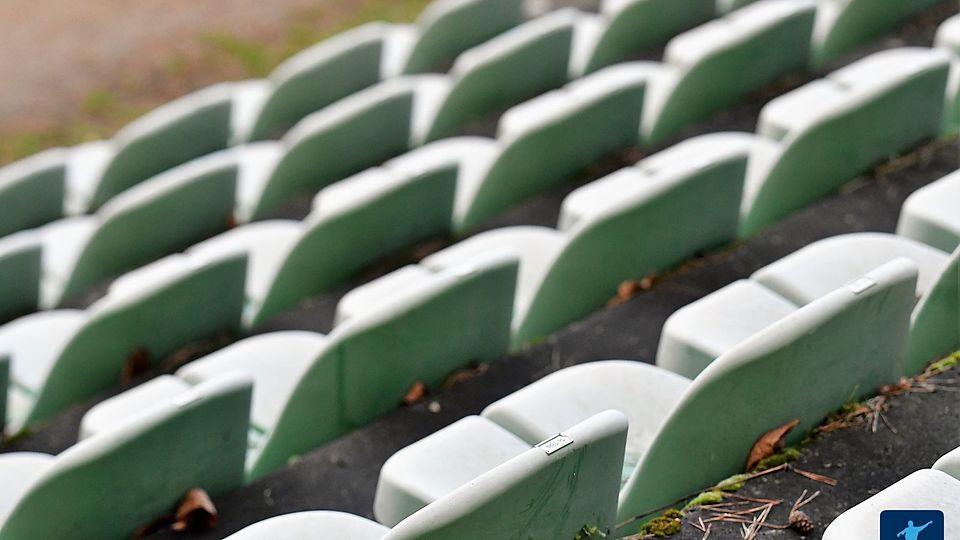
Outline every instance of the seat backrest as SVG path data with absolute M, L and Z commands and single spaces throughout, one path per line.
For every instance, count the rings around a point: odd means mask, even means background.
M 32 156 L 0 168 L 0 238 L 18 231 L 40 226 L 64 216 L 65 181 L 68 153 L 65 149 L 53 149 Z
M 509 540 L 549 540 L 573 538 L 584 528 L 595 527 L 604 534 L 612 534 L 615 523 L 615 506 L 627 428 L 627 419 L 617 411 L 605 411 L 575 426 L 479 477 L 402 521 L 385 536 L 384 540 L 419 540 L 446 539 L 483 540 L 495 538 Z
M 914 310 L 903 375 L 913 376 L 922 371 L 927 364 L 960 349 L 960 247 L 958 247 L 926 293 Z
M 421 33 L 405 63 L 404 72 L 410 74 L 414 73 L 435 72 L 445 69 L 463 51 L 480 44 L 522 23 L 524 19 L 523 0 L 435 0 L 422 12 L 417 22 Z
M 378 83 L 381 79 L 381 67 L 384 55 L 395 27 L 388 24 L 376 22 L 363 25 L 329 38 L 298 53 L 283 62 L 269 76 L 270 89 L 269 94 L 254 116 L 248 133 L 238 134 L 242 140 L 251 141 L 278 138 L 287 130 L 308 115 L 354 93 Z
M 12 540 L 46 538 L 129 538 L 135 529 L 172 510 L 178 501 L 192 488 L 202 488 L 214 497 L 242 484 L 251 391 L 251 382 L 243 377 L 226 376 L 216 381 L 195 387 L 181 399 L 144 410 L 113 429 L 81 441 L 55 458 L 51 466 L 21 498 L 0 528 L 0 540 Z
M 92 197 L 91 209 L 96 210 L 114 196 L 139 183 L 169 169 L 201 156 L 226 148 L 229 140 L 234 87 L 233 83 L 222 83 L 198 91 L 166 104 L 150 112 L 123 128 L 114 138 L 119 148 L 103 172 Z
M 326 349 L 303 376 L 286 404 L 278 422 L 266 439 L 251 467 L 251 476 L 257 477 L 285 463 L 289 457 L 310 450 L 349 430 L 362 426 L 398 405 L 411 386 L 418 381 L 433 385 L 471 361 L 484 361 L 499 357 L 507 351 L 517 268 L 515 257 L 495 254 L 485 260 L 445 271 L 391 299 L 382 306 L 347 320 L 335 328 Z M 320 419 L 317 415 L 318 410 L 325 411 Z
M 283 143 L 287 150 L 269 173 L 265 186 L 253 210 L 253 219 L 258 219 L 299 193 L 313 194 L 330 184 L 377 165 L 404 152 L 409 149 L 417 108 L 422 105 L 421 100 L 436 101 L 440 99 L 438 95 L 445 93 L 446 78 L 428 75 L 389 80 L 351 95 L 303 119 L 284 136 Z
M 26 420 L 27 424 L 41 420 L 71 404 L 117 384 L 124 364 L 131 355 L 140 351 L 146 352 L 155 365 L 184 345 L 222 333 L 240 330 L 247 260 L 245 255 L 232 255 L 213 261 L 187 260 L 169 272 L 146 267 L 136 272 L 155 274 L 148 276 L 129 275 L 115 282 L 110 294 L 87 310 L 91 317 L 64 348 L 37 394 L 35 402 Z M 169 260 L 160 260 L 155 265 L 171 264 Z
M 678 33 L 698 25 L 715 17 L 715 0 L 603 0 L 601 12 L 608 23 L 591 52 L 585 67 L 586 74 L 595 71 L 603 67 L 625 61 L 639 53 L 662 44 Z
M 41 269 L 43 249 L 40 235 L 27 231 L 0 239 L 0 283 L 5 284 L 0 289 L 0 323 L 6 322 L 14 317 L 34 311 L 38 308 L 40 291 Z
M 742 470 L 752 446 L 763 433 L 796 419 L 801 421 L 787 439 L 787 444 L 795 444 L 828 415 L 852 399 L 874 394 L 881 385 L 897 381 L 901 373 L 910 313 L 913 306 L 917 267 L 907 259 L 897 259 L 781 319 L 716 359 L 696 379 L 653 440 L 621 494 L 619 519 L 634 517 L 709 486 Z
M 943 98 L 949 70 L 949 55 L 943 51 L 919 48 L 898 48 L 876 53 L 771 101 L 762 110 L 757 133 L 781 142 L 781 152 L 765 166 L 752 167 L 744 200 L 741 236 L 751 235 L 781 219 L 790 212 L 834 191 L 866 170 L 876 162 L 906 150 L 939 133 L 943 108 Z
M 663 57 L 670 75 L 660 81 L 644 112 L 643 140 L 651 145 L 663 141 L 694 123 L 707 119 L 721 109 L 787 73 L 803 70 L 808 63 L 809 45 L 814 23 L 816 4 L 813 0 L 763 0 L 679 35 L 668 43 Z
M 456 230 L 471 229 L 522 200 L 567 181 L 596 160 L 610 153 L 633 146 L 637 143 L 640 118 L 647 86 L 658 69 L 654 63 L 638 62 L 610 67 L 574 82 L 561 89 L 537 97 L 507 111 L 500 120 L 498 140 L 505 148 L 492 165 L 465 214 L 457 216 Z
M 473 121 L 548 90 L 559 87 L 567 81 L 576 24 L 583 14 L 574 10 L 564 9 L 549 15 L 529 21 L 463 53 L 457 59 L 449 73 L 456 81 L 425 134 L 424 142 L 433 141 L 456 134 Z
M 253 320 L 255 324 L 314 295 L 328 290 L 380 258 L 432 236 L 442 235 L 449 232 L 460 164 L 455 160 L 433 160 L 429 154 L 430 148 L 425 147 L 387 163 L 384 167 L 370 170 L 335 184 L 320 192 L 316 199 L 313 213 L 306 220 L 307 228 L 280 267 Z
M 701 250 L 722 244 L 734 238 L 746 165 L 748 148 L 735 139 L 726 144 L 725 135 L 714 135 L 692 140 L 644 161 L 626 174 L 635 176 L 625 179 L 622 190 L 596 197 L 593 204 L 583 206 L 597 206 L 601 210 L 589 211 L 566 231 L 569 240 L 548 270 L 528 309 L 516 327 L 513 344 L 524 343 L 550 333 L 590 312 L 615 295 L 618 286 L 625 281 L 668 269 Z M 680 164 L 669 164 L 670 156 L 685 160 Z
M 227 228 L 232 215 L 236 196 L 238 166 L 234 154 L 228 151 L 206 156 L 170 170 L 142 183 L 113 198 L 97 212 L 102 222 L 84 247 L 63 289 L 62 298 L 67 298 L 109 278 L 185 248 Z

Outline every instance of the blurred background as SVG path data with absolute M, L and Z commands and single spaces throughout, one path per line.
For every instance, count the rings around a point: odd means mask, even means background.
M 0 9 L 0 165 L 51 147 L 108 137 L 127 122 L 170 99 L 215 82 L 265 76 L 286 57 L 339 31 L 376 19 L 410 23 L 430 0 L 40 0 L 1 0 Z

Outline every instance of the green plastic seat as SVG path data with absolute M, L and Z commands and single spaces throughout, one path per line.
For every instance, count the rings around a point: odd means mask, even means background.
M 16 432 L 100 391 L 116 386 L 125 363 L 132 354 L 145 354 L 154 366 L 186 344 L 240 329 L 246 262 L 246 256 L 232 256 L 213 261 L 176 255 L 163 259 L 124 276 L 113 283 L 108 294 L 85 311 L 64 310 L 38 313 L 10 323 L 0 333 L 0 350 L 14 349 L 12 371 L 15 388 L 12 410 L 8 412 L 8 430 Z
M 939 48 L 945 49 L 953 55 L 953 59 L 950 80 L 947 87 L 943 128 L 944 134 L 956 134 L 960 129 L 960 15 L 955 15 L 941 24 L 935 38 L 935 45 Z
M 522 0 L 434 0 L 419 16 L 416 24 L 419 30 L 419 35 L 405 62 L 403 72 L 408 74 L 434 72 L 445 69 L 461 52 L 480 44 L 524 22 L 523 4 Z
M 521 256 L 521 271 L 513 323 L 513 346 L 517 347 L 551 333 L 591 312 L 615 295 L 617 288 L 623 281 L 640 278 L 651 272 L 669 269 L 698 251 L 722 244 L 735 236 L 737 216 L 747 159 L 752 143 L 749 137 L 728 133 L 702 136 L 683 143 L 575 191 L 564 200 L 560 221 L 561 230 L 538 227 L 511 227 L 484 232 L 424 259 L 423 264 L 434 269 L 448 267 L 493 249 L 510 248 Z M 697 220 L 676 221 L 677 215 L 697 215 Z
M 32 156 L 0 168 L 0 237 L 48 223 L 58 219 L 64 215 L 65 180 L 68 152 L 63 149 L 53 149 Z
M 316 196 L 313 213 L 305 220 L 303 233 L 273 266 L 274 272 L 258 291 L 253 291 L 250 324 L 254 325 L 315 295 L 330 290 L 377 260 L 426 239 L 447 234 L 450 230 L 460 167 L 475 147 L 470 141 L 450 140 L 432 144 L 390 161 L 380 168 L 371 169 L 325 188 Z
M 241 485 L 243 481 L 243 462 L 251 392 L 250 380 L 240 376 L 226 376 L 214 382 L 198 386 L 179 398 L 140 411 L 136 415 L 78 443 L 61 454 L 33 468 L 40 473 L 31 478 L 7 514 L 0 512 L 0 539 L 11 540 L 46 538 L 92 538 L 117 539 L 130 538 L 136 529 L 173 510 L 178 501 L 192 488 L 201 488 L 214 497 Z M 19 454 L 0 455 L 0 461 L 23 458 Z M 0 479 L 6 489 L 6 479 Z
M 287 460 L 367 423 L 396 407 L 413 384 L 419 380 L 430 386 L 437 385 L 448 375 L 471 361 L 484 361 L 499 357 L 506 352 L 509 340 L 509 326 L 517 268 L 516 258 L 497 254 L 486 259 L 434 274 L 399 294 L 367 303 L 362 313 L 338 325 L 328 337 L 327 345 L 296 384 L 274 426 L 262 426 L 261 444 L 250 451 L 248 475 L 255 479 L 285 464 Z
M 810 40 L 816 12 L 816 2 L 799 0 L 768 0 L 753 4 L 679 35 L 668 43 L 664 55 L 663 75 L 652 85 L 644 112 L 643 139 L 648 144 L 656 144 L 674 136 L 684 128 L 709 117 L 749 93 L 788 73 L 802 70 L 807 66 Z
M 917 274 L 916 266 L 907 259 L 898 259 L 875 270 L 850 285 L 827 294 L 755 334 L 711 363 L 696 379 L 660 426 L 621 493 L 618 519 L 622 520 L 648 512 L 693 492 L 704 489 L 733 474 L 741 472 L 754 441 L 769 430 L 798 418 L 801 424 L 788 435 L 786 444 L 795 444 L 828 415 L 850 400 L 875 393 L 879 386 L 897 381 L 902 372 L 910 314 L 914 303 Z
M 761 136 L 779 143 L 779 149 L 751 163 L 744 196 L 740 234 L 745 237 L 756 233 L 816 199 L 830 193 L 891 155 L 908 150 L 939 133 L 949 65 L 948 55 L 944 51 L 918 48 L 899 48 L 876 53 L 769 102 L 762 110 L 757 132 Z
M 96 227 L 89 236 L 77 235 L 82 244 L 74 248 L 77 254 L 73 264 L 62 276 L 58 298 L 47 298 L 53 306 L 61 299 L 68 298 L 112 277 L 183 249 L 228 228 L 234 210 L 238 173 L 238 164 L 234 151 L 225 151 L 200 158 L 170 170 L 142 183 L 112 199 L 96 213 Z
M 251 189 L 250 219 L 257 220 L 298 194 L 316 192 L 330 184 L 382 163 L 407 151 L 448 90 L 446 77 L 431 75 L 421 75 L 390 80 L 352 95 L 305 118 L 286 134 L 281 142 L 285 151 L 273 168 L 262 175 L 259 186 Z
M 231 118 L 237 83 L 223 83 L 203 89 L 159 107 L 128 125 L 115 135 L 116 153 L 104 169 L 90 198 L 90 210 L 97 210 L 110 199 L 135 185 L 174 167 L 228 146 L 231 129 Z
M 437 111 L 423 137 L 422 142 L 428 142 L 457 134 L 474 121 L 544 92 L 561 86 L 568 80 L 576 30 L 588 20 L 589 16 L 572 9 L 564 9 L 527 22 L 465 52 L 458 57 L 450 72 L 453 82 L 450 92 Z
M 939 3 L 944 0 L 916 0 L 905 2 L 898 0 L 826 0 L 819 3 L 815 30 L 812 45 L 812 61 L 814 66 L 820 66 L 866 43 L 875 37 L 895 27 L 911 16 Z
M 638 62 L 613 66 L 571 83 L 562 89 L 542 95 L 507 111 L 500 120 L 498 138 L 502 151 L 492 163 L 475 189 L 468 206 L 455 216 L 455 230 L 464 231 L 473 228 L 524 199 L 564 183 L 602 156 L 636 145 L 638 138 L 639 124 L 647 87 L 660 67 L 654 63 Z
M 0 400 L 0 442 L 3 438 L 3 433 L 5 433 L 7 399 L 9 383 L 9 356 L 0 356 L 0 396 L 3 396 Z
M 636 54 L 665 43 L 671 38 L 679 33 L 712 19 L 715 15 L 715 0 L 604 0 L 601 5 L 601 13 L 607 23 L 589 55 L 584 72 L 589 73 L 607 66 L 632 59 Z
M 510 540 L 549 540 L 573 538 L 583 529 L 594 529 L 601 534 L 613 534 L 618 479 L 627 427 L 625 416 L 614 411 L 605 411 L 564 430 L 550 439 L 481 474 L 468 483 L 453 490 L 390 529 L 355 515 L 338 512 L 305 512 L 283 515 L 254 524 L 229 537 L 228 540 L 254 540 L 265 538 L 288 540 L 319 536 L 333 540 L 425 540 L 440 539 L 487 540 L 492 538 Z
M 0 283 L 4 284 L 0 289 L 0 323 L 5 322 L 14 317 L 34 311 L 38 308 L 40 291 L 42 251 L 42 237 L 34 231 L 24 231 L 0 239 Z
M 904 372 L 908 376 L 913 376 L 922 371 L 927 364 L 960 349 L 960 246 L 952 254 L 914 310 L 910 335 L 908 340 L 907 355 Z
M 404 56 L 414 37 L 410 29 L 405 26 L 374 22 L 346 31 L 302 51 L 286 60 L 271 73 L 265 83 L 252 95 L 236 122 L 233 141 L 237 143 L 278 138 L 306 116 L 354 93 L 374 85 L 383 80 L 385 65 L 389 63 L 388 59 L 396 55 Z

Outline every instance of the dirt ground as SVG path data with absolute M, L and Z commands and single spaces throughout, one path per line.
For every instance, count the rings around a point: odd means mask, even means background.
M 178 92 L 183 85 L 197 86 L 223 79 L 223 73 L 191 73 L 188 81 L 173 81 L 173 62 L 189 64 L 201 53 L 202 36 L 222 31 L 243 40 L 269 41 L 282 38 L 293 22 L 307 10 L 312 12 L 322 26 L 335 26 L 359 13 L 371 0 L 1 0 L 0 5 L 0 112 L 0 133 L 21 128 L 35 128 L 72 119 L 92 92 L 120 92 L 148 97 Z

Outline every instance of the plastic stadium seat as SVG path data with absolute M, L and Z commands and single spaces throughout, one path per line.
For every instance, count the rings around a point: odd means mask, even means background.
M 198 91 L 157 108 L 128 125 L 117 133 L 113 140 L 116 145 L 116 151 L 91 190 L 89 209 L 96 210 L 114 196 L 139 183 L 180 164 L 227 147 L 229 143 L 232 113 L 237 89 L 244 83 L 222 83 Z
M 524 19 L 522 0 L 437 0 L 428 5 L 417 19 L 418 37 L 404 64 L 403 72 L 407 74 L 433 72 L 444 69 L 462 52 L 522 23 Z
M 567 181 L 597 159 L 614 152 L 636 145 L 638 139 L 639 121 L 646 89 L 659 67 L 654 63 L 638 62 L 622 64 L 605 69 L 569 84 L 565 88 L 542 95 L 507 111 L 500 120 L 497 141 L 502 150 L 482 176 L 475 177 L 475 185 L 464 184 L 462 188 L 471 192 L 468 206 L 458 208 L 454 230 L 463 231 L 476 227 L 484 221 L 524 199 Z
M 657 355 L 657 366 L 693 379 L 714 360 L 756 333 L 796 311 L 798 306 L 767 288 L 751 280 L 739 280 L 676 311 L 666 321 L 662 330 Z
M 595 379 L 587 373 L 592 369 L 615 369 L 623 363 L 597 363 L 573 368 L 579 374 L 549 376 L 488 407 L 484 414 L 512 432 L 514 425 L 521 436 L 532 426 L 587 417 L 596 412 L 594 406 L 625 411 L 639 442 L 627 447 L 636 450 L 625 462 L 637 464 L 620 494 L 619 520 L 626 519 L 657 507 L 742 470 L 744 458 L 759 435 L 796 417 L 802 423 L 791 438 L 796 439 L 853 396 L 869 393 L 882 384 L 897 380 L 900 374 L 916 284 L 916 267 L 907 259 L 898 259 L 867 274 L 860 287 L 838 289 L 786 316 L 721 354 L 686 387 L 682 377 L 647 365 L 643 376 L 616 375 Z M 629 389 L 611 392 L 609 379 L 622 379 Z M 749 391 L 751 399 L 730 399 Z M 684 466 L 692 460 L 701 465 L 695 468 Z M 820 390 L 814 395 L 807 390 L 814 385 Z M 619 396 L 623 404 L 610 403 Z M 763 387 L 763 392 L 748 390 Z
M 506 351 L 509 338 L 509 321 L 516 277 L 517 262 L 514 258 L 500 255 L 434 274 L 432 278 L 393 297 L 381 300 L 378 306 L 368 306 L 363 316 L 354 317 L 337 326 L 328 337 L 328 345 L 297 383 L 276 424 L 265 428 L 262 446 L 253 450 L 249 474 L 255 478 L 285 463 L 289 457 L 312 449 L 393 409 L 416 381 L 434 385 L 470 361 L 482 361 L 498 357 Z M 330 412 L 318 423 L 316 412 L 319 408 Z
M 327 540 L 381 540 L 390 529 L 367 519 L 348 513 L 329 511 L 309 511 L 281 515 L 253 524 L 230 536 L 228 540 L 262 540 L 268 538 L 274 540 L 300 540 L 320 534 Z
M 650 144 L 661 142 L 695 122 L 703 120 L 747 94 L 785 74 L 804 69 L 808 61 L 809 45 L 817 4 L 811 0 L 763 0 L 679 35 L 668 43 L 664 55 L 665 68 L 660 78 L 654 82 L 645 108 L 643 122 L 643 139 Z
M 716 0 L 716 7 L 717 13 L 724 14 L 735 10 L 757 1 L 759 0 Z
M 9 357 L 5 356 L 0 356 L 0 396 L 3 396 L 0 400 L 0 442 L 2 442 L 5 430 L 6 418 L 7 399 L 9 384 Z M 4 507 L 4 503 L 0 501 L 0 507 Z M 3 493 L 0 493 L 0 498 L 3 498 Z
M 0 289 L 0 324 L 13 317 L 34 311 L 38 308 L 40 291 L 42 250 L 42 239 L 36 231 L 24 231 L 0 239 L 0 283 L 4 284 Z
M 921 298 L 933 286 L 948 261 L 948 254 L 939 250 L 906 238 L 884 233 L 852 233 L 833 237 L 818 241 L 791 254 L 755 272 L 750 278 L 798 305 L 804 305 L 835 289 L 853 281 L 869 270 L 899 257 L 904 257 L 913 261 L 919 268 L 916 297 Z
M 36 538 L 127 538 L 138 527 L 169 510 L 192 488 L 200 487 L 214 496 L 241 485 L 243 478 L 243 461 L 250 395 L 250 381 L 240 376 L 226 376 L 216 381 L 195 387 L 177 399 L 157 404 L 82 441 L 55 457 L 16 453 L 0 455 L 0 482 L 4 487 L 0 500 L 0 540 L 14 540 Z M 50 519 L 51 508 L 56 508 L 56 519 Z
M 116 384 L 124 364 L 130 355 L 142 350 L 155 364 L 184 345 L 223 332 L 236 331 L 240 325 L 246 260 L 245 256 L 234 256 L 211 261 L 178 255 L 163 259 L 124 276 L 113 283 L 108 294 L 85 311 L 65 310 L 37 313 L 14 321 L 0 328 L 0 351 L 11 352 L 11 378 L 14 383 L 9 396 L 8 431 L 12 433 L 58 412 L 67 406 Z
M 872 38 L 896 26 L 905 19 L 944 0 L 916 0 L 905 2 L 898 0 L 818 0 L 817 20 L 813 38 L 813 64 L 819 66 L 867 42 Z
M 847 511 L 842 514 L 828 526 L 823 536 L 823 540 L 844 540 L 852 538 L 879 538 L 880 515 L 882 511 L 891 509 L 904 510 L 940 510 L 946 517 L 944 538 L 960 538 L 960 525 L 954 517 L 960 514 L 960 481 L 941 471 L 925 469 L 914 473 Z
M 919 241 L 944 251 L 950 252 L 960 246 L 960 170 L 918 190 L 911 195 L 903 205 L 897 229 L 897 234 Z
M 925 295 L 921 298 L 914 311 L 904 373 L 911 376 L 922 371 L 927 364 L 960 349 L 960 247 L 958 247 L 940 271 Z
M 496 424 L 482 417 L 469 416 L 397 452 L 384 463 L 380 473 L 374 505 L 374 514 L 379 522 L 392 527 L 412 514 L 486 472 L 529 450 L 532 445 L 546 438 L 545 436 L 530 445 Z
M 566 198 L 560 223 L 566 227 L 562 231 L 530 227 L 505 228 L 482 233 L 424 259 L 423 265 L 433 268 L 444 268 L 495 248 L 508 247 L 521 256 L 521 271 L 513 324 L 513 344 L 517 346 L 548 334 L 592 311 L 614 295 L 619 283 L 669 268 L 700 250 L 721 244 L 735 237 L 737 215 L 747 156 L 752 140 L 736 134 L 717 134 L 695 138 L 577 190 Z M 677 224 L 676 215 L 698 215 L 701 219 L 687 221 Z M 702 203 L 710 200 L 709 211 Z
M 330 512 L 307 512 L 276 517 L 251 526 L 231 536 L 228 540 L 253 540 L 261 538 L 293 539 L 320 534 L 335 540 L 414 540 L 520 538 L 541 540 L 573 537 L 586 526 L 595 527 L 604 534 L 611 534 L 615 523 L 616 494 L 627 428 L 625 416 L 614 411 L 605 411 L 573 426 L 552 438 L 483 473 L 402 521 L 391 530 L 349 514 Z M 529 512 L 531 506 L 539 511 Z
M 947 473 L 959 481 L 960 481 L 960 448 L 957 448 L 948 453 L 943 456 L 934 464 L 932 468 Z
M 631 59 L 637 53 L 664 43 L 670 38 L 683 31 L 712 19 L 715 14 L 715 0 L 604 0 L 601 5 L 601 13 L 607 23 L 591 51 L 584 70 L 589 73 L 606 66 Z
M 960 15 L 955 15 L 944 22 L 938 30 L 935 40 L 935 46 L 947 50 L 953 57 L 950 80 L 948 84 L 945 107 L 947 112 L 944 117 L 944 132 L 949 133 L 956 133 L 960 128 Z
M 255 324 L 314 295 L 331 289 L 378 259 L 431 237 L 447 234 L 450 230 L 454 201 L 461 164 L 466 162 L 475 146 L 465 141 L 459 148 L 452 142 L 429 145 L 388 162 L 382 167 L 369 170 L 325 188 L 316 196 L 313 213 L 305 220 L 303 233 L 278 264 L 272 280 L 253 297 L 257 308 L 251 322 Z
M 414 38 L 408 27 L 377 22 L 367 24 L 339 34 L 300 52 L 279 65 L 258 89 L 245 98 L 233 135 L 235 143 L 279 137 L 303 118 L 349 95 L 374 85 L 382 80 L 388 59 L 398 55 L 402 57 Z
M 548 90 L 559 87 L 568 80 L 576 33 L 594 17 L 571 9 L 565 9 L 532 20 L 465 52 L 458 57 L 450 72 L 453 83 L 450 92 L 436 113 L 424 135 L 423 141 L 431 141 L 456 134 L 473 121 Z
M 836 189 L 890 155 L 907 150 L 939 133 L 945 88 L 949 67 L 949 57 L 944 51 L 918 48 L 899 48 L 876 53 L 769 102 L 762 110 L 757 131 L 759 135 L 780 143 L 775 152 L 751 163 L 744 199 L 741 232 L 743 236 L 751 235 L 777 221 L 789 213 Z
M 304 192 L 316 192 L 327 185 L 368 168 L 379 164 L 408 150 L 417 133 L 448 90 L 448 83 L 445 77 L 433 75 L 422 75 L 390 80 L 352 95 L 305 118 L 286 134 L 282 141 L 285 151 L 273 168 L 261 177 L 258 186 L 245 188 L 245 194 L 253 199 L 240 205 L 250 209 L 251 219 L 261 219 L 265 213 L 276 208 L 294 196 Z
M 54 274 L 47 284 L 50 289 L 44 303 L 50 307 L 107 279 L 182 249 L 227 228 L 233 215 L 239 167 L 236 153 L 229 150 L 208 155 L 172 169 L 141 183 L 109 201 L 94 216 L 95 227 L 91 228 L 87 219 L 75 220 L 84 233 L 61 229 L 62 239 L 47 237 L 48 242 L 75 243 L 67 249 L 73 254 L 72 260 L 58 261 Z
M 177 371 L 178 380 L 160 378 L 103 402 L 89 412 L 83 423 L 83 433 L 95 433 L 103 421 L 123 417 L 156 401 L 173 399 L 189 385 L 213 380 L 225 373 L 240 371 L 255 381 L 247 464 L 248 478 L 257 478 L 286 463 L 289 458 L 310 450 L 394 408 L 417 380 L 437 385 L 443 378 L 472 360 L 481 361 L 500 356 L 506 351 L 509 337 L 509 323 L 517 265 L 513 257 L 498 255 L 437 273 L 391 297 L 370 299 L 360 314 L 338 325 L 329 336 L 300 332 L 281 332 L 252 337 L 189 364 Z M 284 351 L 283 356 L 271 359 L 273 351 Z
M 4 167 L 0 169 L 0 237 L 22 230 L 42 225 L 62 217 L 64 212 L 63 204 L 68 151 L 61 149 L 53 149 L 29 157 Z

